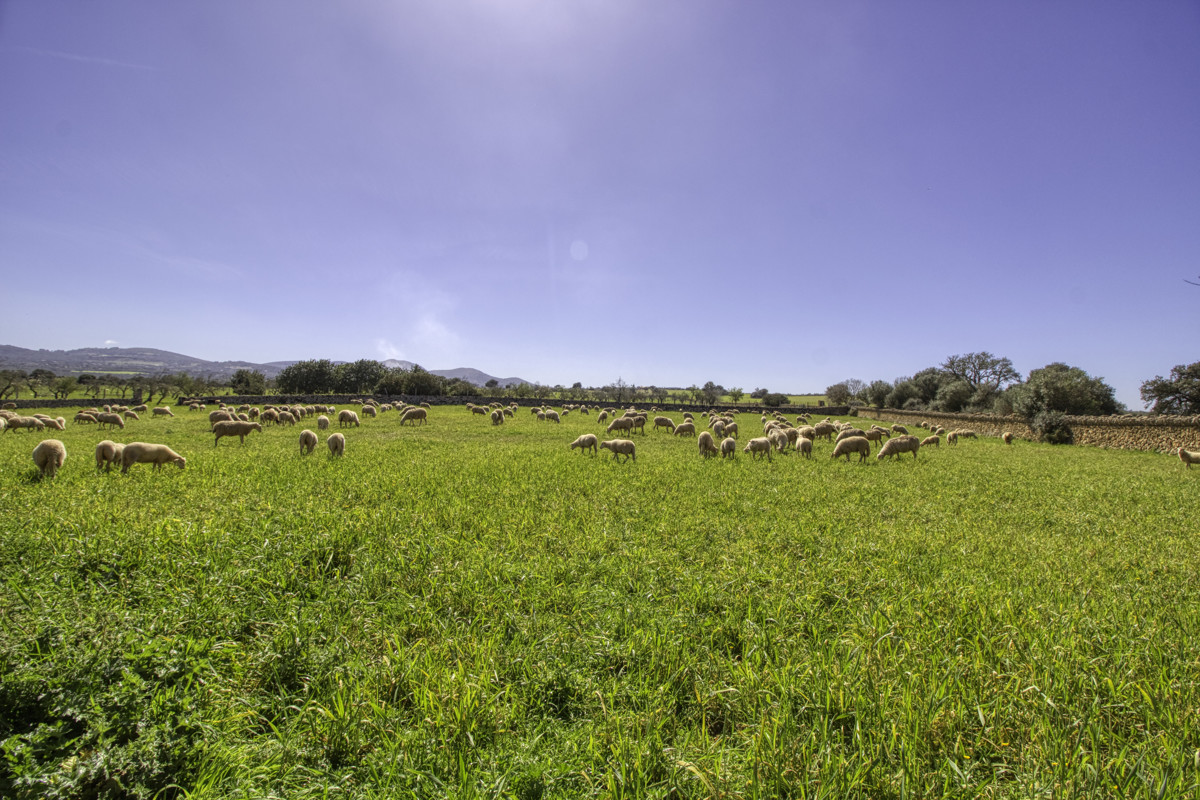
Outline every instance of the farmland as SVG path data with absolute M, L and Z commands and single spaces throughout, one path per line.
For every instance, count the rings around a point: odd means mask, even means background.
M 38 480 L 29 454 L 41 434 L 0 434 L 0 795 L 16 797 L 621 797 L 1178 797 L 1197 792 L 1200 751 L 1200 491 L 1200 472 L 1160 454 L 977 440 L 884 462 L 833 462 L 829 442 L 817 442 L 811 462 L 791 453 L 767 461 L 700 459 L 694 439 L 647 431 L 628 464 L 567 449 L 579 432 L 603 433 L 595 418 L 573 412 L 560 424 L 536 421 L 525 408 L 501 427 L 458 407 L 443 407 L 422 427 L 401 426 L 394 412 L 346 430 L 346 457 L 300 456 L 297 425 L 214 444 L 203 413 L 139 421 L 112 433 L 67 423 L 67 463 L 54 480 Z M 187 468 L 96 473 L 91 449 L 102 440 L 165 442 L 188 458 Z M 758 417 L 742 414 L 741 444 L 760 431 Z

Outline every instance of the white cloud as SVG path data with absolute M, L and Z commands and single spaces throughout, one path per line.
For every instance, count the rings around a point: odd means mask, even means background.
M 119 346 L 119 341 L 111 339 L 106 339 L 104 343 L 105 347 L 114 347 Z
M 385 338 L 380 338 L 376 340 L 376 349 L 383 358 L 385 360 L 393 359 L 398 360 L 405 360 L 403 351 L 398 348 L 389 340 Z

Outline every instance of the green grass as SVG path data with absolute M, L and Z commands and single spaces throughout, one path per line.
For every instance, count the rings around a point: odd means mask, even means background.
M 731 797 L 1182 797 L 1197 792 L 1200 639 L 1199 472 L 1162 455 L 976 440 L 892 462 L 833 463 L 827 442 L 817 442 L 814 458 L 701 460 L 693 439 L 639 434 L 636 463 L 567 450 L 578 433 L 603 431 L 592 416 L 538 424 L 525 409 L 501 428 L 456 407 L 432 409 L 429 426 L 401 428 L 392 413 L 348 431 L 345 459 L 298 455 L 298 425 L 214 446 L 201 413 L 138 422 L 112 434 L 69 424 L 67 464 L 55 480 L 37 480 L 30 454 L 39 436 L 22 432 L 0 434 L 0 791 L 6 797 Z M 188 458 L 188 468 L 96 474 L 90 451 L 101 438 L 166 442 Z M 742 414 L 742 442 L 760 430 L 757 416 Z

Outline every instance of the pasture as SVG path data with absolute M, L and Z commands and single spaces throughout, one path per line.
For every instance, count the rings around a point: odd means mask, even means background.
M 322 433 L 314 455 L 300 456 L 300 430 L 313 420 L 214 443 L 205 414 L 130 422 L 123 432 L 67 423 L 66 432 L 0 434 L 0 796 L 33 797 L 1194 797 L 1200 785 L 1200 470 L 1186 470 L 1176 457 L 985 439 L 864 464 L 830 460 L 831 443 L 818 440 L 811 461 L 793 452 L 753 461 L 740 451 L 762 429 L 757 415 L 741 414 L 738 458 L 701 459 L 694 439 L 648 430 L 637 441 L 637 461 L 620 462 L 567 449 L 580 432 L 605 436 L 594 415 L 540 423 L 524 407 L 499 427 L 461 407 L 434 407 L 427 426 L 401 426 L 396 412 Z M 136 466 L 128 474 L 96 472 L 93 448 L 102 439 L 166 443 L 187 458 L 187 468 Z M 30 456 L 39 439 L 63 440 L 69 457 L 56 479 L 39 479 Z M 326 434 L 347 436 L 344 458 L 330 458 Z

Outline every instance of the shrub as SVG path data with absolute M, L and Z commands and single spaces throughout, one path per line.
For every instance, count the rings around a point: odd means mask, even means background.
M 784 405 L 788 400 L 788 396 L 781 393 L 768 393 L 763 396 L 761 401 L 762 405 L 770 407 L 778 407 Z
M 1032 431 L 1037 435 L 1040 442 L 1052 444 L 1073 444 L 1073 433 L 1063 413 L 1054 411 L 1043 411 L 1034 417 L 1030 424 Z

